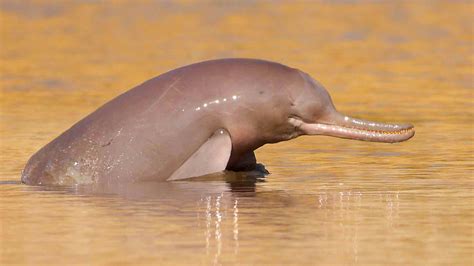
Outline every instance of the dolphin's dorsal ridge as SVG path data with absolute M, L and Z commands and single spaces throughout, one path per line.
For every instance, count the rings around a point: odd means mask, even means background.
M 214 132 L 214 134 L 204 143 L 174 172 L 168 180 L 177 180 L 200 176 L 219 172 L 225 170 L 232 150 L 232 143 L 230 135 L 226 129 L 219 129 Z

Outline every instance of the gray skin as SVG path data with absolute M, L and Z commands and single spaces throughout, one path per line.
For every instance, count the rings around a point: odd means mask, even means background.
M 178 169 L 217 131 L 224 130 L 230 135 L 231 147 L 216 148 L 215 154 L 206 154 L 210 162 L 224 158 L 224 168 L 232 170 L 251 170 L 257 165 L 253 151 L 265 144 L 289 140 L 302 135 L 328 135 L 342 138 L 391 143 L 407 140 L 414 135 L 414 127 L 408 124 L 385 124 L 350 118 L 337 112 L 328 93 L 323 86 L 302 71 L 276 63 L 252 59 L 223 59 L 197 63 L 176 69 L 149 80 L 117 97 L 80 121 L 40 150 L 30 158 L 22 174 L 22 181 L 27 184 L 38 185 L 43 184 L 64 185 L 98 183 L 122 183 L 151 180 L 167 180 Z

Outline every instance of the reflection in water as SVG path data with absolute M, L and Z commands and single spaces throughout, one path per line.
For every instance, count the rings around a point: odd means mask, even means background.
M 55 187 L 37 187 L 38 190 L 53 191 L 61 191 L 83 196 L 92 196 L 115 195 L 130 200 L 153 200 L 164 201 L 171 205 L 177 204 L 182 205 L 192 205 L 193 201 L 197 203 L 196 216 L 203 232 L 206 254 L 211 258 L 214 264 L 219 264 L 221 255 L 224 247 L 233 247 L 232 253 L 236 255 L 239 253 L 239 196 L 256 197 L 256 183 L 264 181 L 264 176 L 253 173 L 246 173 L 224 172 L 224 173 L 207 176 L 184 181 L 166 182 L 142 182 L 130 184 L 126 186 L 119 185 L 113 186 L 77 186 L 69 188 Z
M 432 239 L 445 230 L 442 221 L 454 216 L 452 206 L 448 202 L 443 205 L 436 203 L 437 208 L 432 208 L 433 201 L 421 194 L 393 189 L 387 184 L 388 189 L 373 191 L 373 186 L 357 189 L 352 186 L 341 187 L 341 182 L 335 177 L 315 179 L 321 187 L 309 193 L 284 189 L 268 189 L 267 183 L 253 181 L 253 186 L 246 191 L 238 190 L 234 191 L 230 181 L 190 181 L 146 183 L 119 189 L 114 192 L 80 187 L 72 188 L 19 186 L 30 197 L 55 204 L 63 204 L 61 215 L 67 215 L 66 223 L 74 222 L 73 231 L 62 231 L 60 240 L 57 234 L 44 234 L 36 224 L 41 225 L 38 221 L 21 225 L 23 231 L 31 233 L 19 240 L 25 245 L 40 235 L 45 241 L 85 241 L 94 243 L 101 235 L 87 233 L 79 235 L 73 232 L 92 232 L 85 228 L 78 230 L 84 222 L 91 224 L 100 222 L 99 227 L 113 226 L 128 240 L 120 244 L 116 242 L 111 246 L 88 246 L 87 252 L 106 252 L 101 250 L 109 248 L 141 249 L 152 257 L 165 255 L 151 252 L 169 245 L 165 254 L 176 254 L 172 251 L 189 252 L 206 264 L 226 264 L 241 261 L 242 257 L 248 258 L 248 263 L 264 264 L 274 262 L 301 264 L 321 257 L 327 262 L 350 263 L 382 263 L 388 255 L 393 262 L 405 263 L 402 254 L 413 254 L 417 252 L 409 249 L 410 245 L 404 241 L 416 232 L 426 238 Z M 23 215 L 37 220 L 43 218 L 42 213 L 48 213 L 47 205 L 31 205 L 27 208 L 18 210 L 10 209 L 9 215 L 15 214 L 18 220 L 26 219 Z M 421 233 L 417 224 L 410 223 L 409 217 L 419 215 L 425 219 Z M 424 199 L 427 212 L 413 207 L 413 197 Z M 19 185 L 6 183 L 0 186 L 2 190 L 14 189 Z M 290 254 L 296 249 L 311 256 L 295 257 Z M 382 242 L 389 249 L 374 254 Z M 436 241 L 426 243 L 428 251 L 438 245 Z M 451 227 L 470 226 L 453 220 Z M 172 260 L 186 262 L 186 257 L 177 256 Z M 268 249 L 280 250 L 268 257 Z M 77 248 L 69 256 L 84 252 Z M 189 230 L 177 226 L 192 226 Z M 5 201 L 1 206 L 10 206 Z
M 180 199 L 187 201 L 192 200 L 203 195 L 212 195 L 221 194 L 225 192 L 239 192 L 244 193 L 249 196 L 255 193 L 257 183 L 265 182 L 265 173 L 257 172 L 239 172 L 225 171 L 223 172 L 180 181 L 166 182 L 157 182 L 151 181 L 126 184 L 107 184 L 85 185 L 77 185 L 73 187 L 59 189 L 66 189 L 76 194 L 99 195 L 117 195 L 124 198 L 135 200 L 172 198 L 173 200 Z M 50 187 L 44 186 L 43 190 L 54 190 L 58 187 Z M 215 203 L 216 207 L 220 203 Z
M 200 203 L 205 205 L 204 211 L 206 215 L 202 216 L 199 213 L 202 209 L 200 205 L 198 209 L 198 217 L 205 217 L 205 234 L 204 232 L 206 247 L 206 254 L 209 255 L 213 254 L 213 262 L 215 265 L 220 263 L 219 258 L 220 258 L 223 246 L 229 247 L 233 246 L 233 254 L 238 254 L 239 243 L 238 206 L 238 199 L 234 199 L 231 209 L 227 204 L 231 203 L 233 202 L 226 200 L 224 192 L 219 195 L 213 196 L 207 196 L 199 201 Z M 224 226 L 229 219 L 233 225 L 229 228 L 229 232 L 225 231 L 228 228 Z M 228 237 L 223 237 L 223 234 L 227 235 L 232 235 L 232 238 Z M 225 241 L 230 241 L 234 244 L 222 243 Z M 230 216 L 228 212 L 232 212 Z
M 209 250 L 211 233 L 211 228 L 210 228 L 212 220 L 211 207 L 211 196 L 207 196 L 206 199 L 206 216 L 205 214 L 206 220 L 206 234 L 205 232 L 206 240 L 206 250 L 207 254 L 209 254 Z
M 233 213 L 233 231 L 234 249 L 234 254 L 236 254 L 238 253 L 239 243 L 239 235 L 238 216 L 238 199 L 236 199 L 234 200 Z
M 222 238 L 221 240 L 222 235 L 221 228 L 222 217 L 222 213 L 220 211 L 221 204 L 222 194 L 216 197 L 215 212 L 215 237 L 217 245 L 217 249 L 214 261 L 216 263 L 221 254 L 222 242 Z
M 94 196 L 115 195 L 121 198 L 135 201 L 152 200 L 160 202 L 165 202 L 169 205 L 180 205 L 189 206 L 197 202 L 196 216 L 199 224 L 203 231 L 206 254 L 211 258 L 214 264 L 219 264 L 223 248 L 232 246 L 234 255 L 239 254 L 239 197 L 256 197 L 256 184 L 265 181 L 265 173 L 256 172 L 242 173 L 227 171 L 225 172 L 196 178 L 182 181 L 168 182 L 141 182 L 125 185 L 121 184 L 93 186 L 55 187 L 42 186 L 33 188 L 39 191 L 57 191 L 82 196 Z

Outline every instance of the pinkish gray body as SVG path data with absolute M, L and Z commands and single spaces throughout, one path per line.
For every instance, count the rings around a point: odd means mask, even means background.
M 22 173 L 22 182 L 29 184 L 74 184 L 130 182 L 146 180 L 175 180 L 217 172 L 225 169 L 238 170 L 249 170 L 255 166 L 254 150 L 265 144 L 289 140 L 301 135 L 327 135 L 344 138 L 382 142 L 397 142 L 407 140 L 415 134 L 412 125 L 384 124 L 354 119 L 340 114 L 336 111 L 326 90 L 304 72 L 279 64 L 260 60 L 246 59 L 222 59 L 193 64 L 165 73 L 142 84 L 117 97 L 80 121 L 31 157 Z

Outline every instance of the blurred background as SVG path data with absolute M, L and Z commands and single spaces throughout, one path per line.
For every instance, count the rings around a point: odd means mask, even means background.
M 65 263 L 218 264 L 222 263 L 261 264 L 338 264 L 394 263 L 471 265 L 473 261 L 473 112 L 473 1 L 467 1 L 196 1 L 20 1 L 0 0 L 0 216 L 0 263 L 23 263 L 38 264 Z M 147 200 L 116 196 L 84 195 L 76 191 L 32 188 L 19 184 L 20 173 L 27 159 L 46 143 L 107 101 L 144 81 L 174 68 L 199 61 L 227 57 L 242 57 L 266 59 L 301 69 L 325 85 L 339 111 L 353 116 L 373 120 L 414 123 L 417 134 L 411 141 L 394 145 L 356 142 L 331 138 L 306 138 L 261 148 L 256 155 L 272 174 L 263 182 L 255 182 L 237 191 L 229 182 L 195 183 L 159 188 Z

